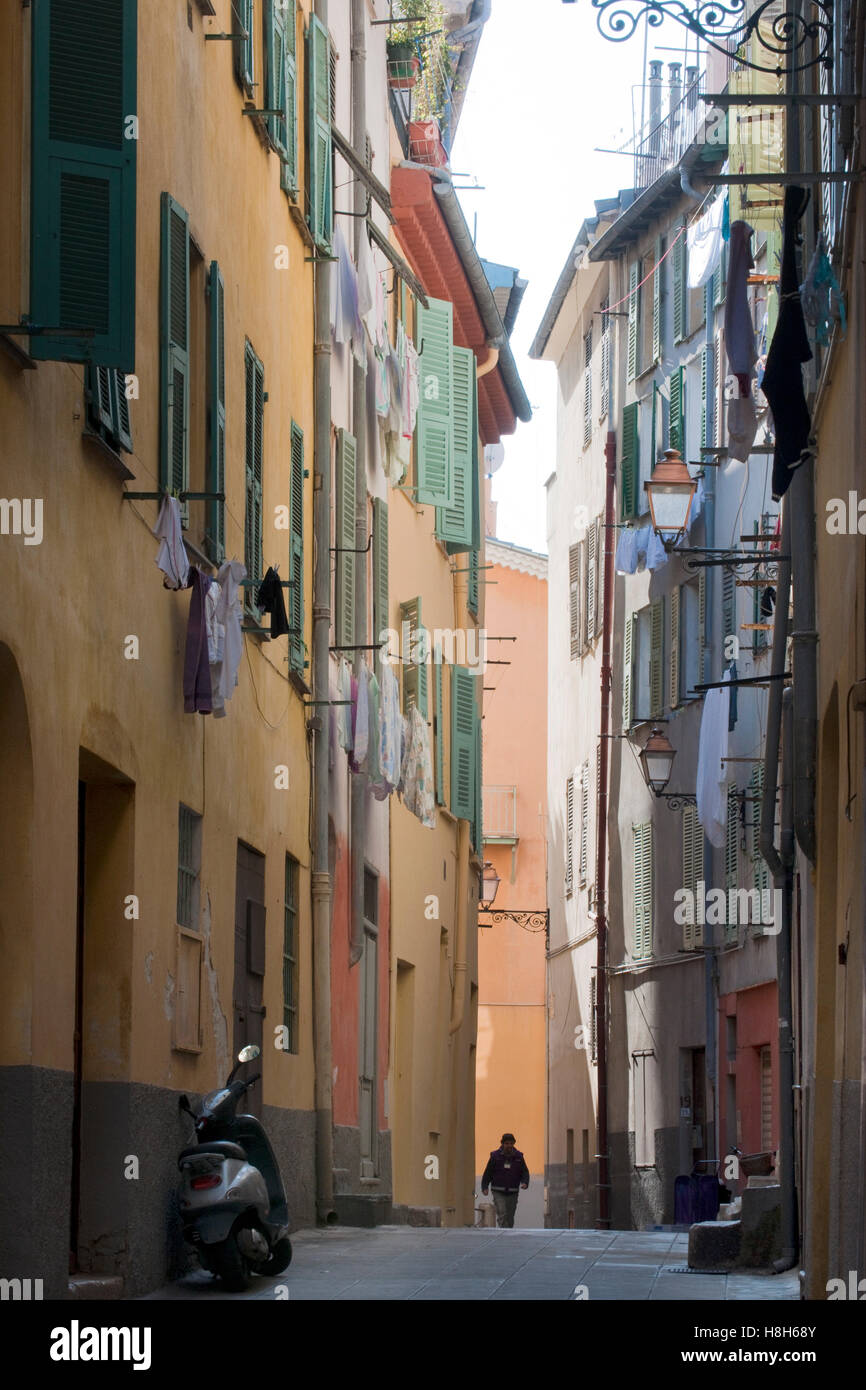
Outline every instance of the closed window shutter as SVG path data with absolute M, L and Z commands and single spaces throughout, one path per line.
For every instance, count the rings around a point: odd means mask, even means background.
M 168 194 L 163 192 L 161 202 L 161 297 L 160 330 L 161 386 L 160 489 L 180 492 L 187 490 L 189 473 L 189 244 L 188 213 Z
M 31 336 L 30 355 L 39 360 L 87 361 L 131 373 L 135 370 L 136 139 L 127 121 L 136 114 L 137 37 L 135 0 L 42 0 L 32 7 L 31 201 L 30 216 L 30 318 L 36 326 L 65 331 Z
M 634 827 L 634 959 L 645 959 L 651 956 L 652 950 L 653 874 L 652 827 L 650 821 Z
M 473 445 L 476 429 L 474 407 L 475 356 L 473 350 L 454 346 L 452 352 L 451 395 L 452 407 L 453 453 L 452 460 L 454 505 L 449 507 L 436 506 L 436 535 L 452 544 L 450 553 L 455 553 L 458 546 L 469 550 L 473 544 L 472 490 L 472 470 L 475 451 Z
M 687 918 L 683 929 L 684 933 L 683 944 L 685 950 L 691 950 L 703 945 L 703 923 L 698 923 L 696 908 L 698 885 L 703 879 L 703 829 L 695 807 L 686 807 L 683 812 L 682 833 L 682 848 L 683 862 L 682 885 L 691 895 L 690 901 L 686 903 Z
M 477 617 L 479 605 L 479 553 L 477 549 L 470 551 L 469 562 L 467 597 L 467 607 L 470 612 Z
M 659 403 L 659 389 L 657 383 L 653 383 L 652 396 L 651 427 L 650 454 L 650 476 L 659 457 L 658 440 L 658 430 L 660 410 Z
M 675 709 L 680 703 L 680 586 L 674 586 L 670 593 L 669 632 L 669 704 L 671 709 Z
M 245 561 L 248 577 L 255 582 L 262 578 L 262 530 L 263 426 L 264 402 L 263 366 L 248 343 L 245 354 L 246 402 L 246 454 Z M 247 606 L 257 613 L 254 586 L 249 586 L 245 591 Z
M 584 762 L 581 775 L 581 797 L 580 812 L 581 818 L 579 848 L 579 882 L 581 886 L 585 886 L 587 878 L 588 856 L 588 834 L 589 812 L 590 782 L 589 762 Z
M 291 432 L 290 532 L 290 579 L 292 583 L 289 592 L 289 645 L 290 669 L 301 674 L 304 669 L 304 519 L 303 493 L 304 471 L 304 436 L 302 430 L 292 421 Z
M 639 262 L 632 262 L 629 271 L 628 330 L 627 353 L 627 369 L 628 381 L 633 381 L 637 375 L 638 357 L 639 311 L 639 295 L 638 291 L 639 273 Z
M 652 350 L 653 361 L 658 362 L 661 357 L 661 316 L 662 278 L 664 265 L 662 261 L 663 247 L 663 241 L 662 237 L 657 237 L 655 245 L 655 268 L 653 276 L 653 312 L 652 331 L 653 335 Z
M 580 611 L 581 587 L 580 549 L 578 544 L 574 544 L 569 549 L 569 609 L 570 631 L 570 655 L 572 659 L 580 655 Z
M 725 848 L 725 876 L 728 910 L 726 914 L 725 942 L 737 940 L 737 924 L 731 920 L 734 915 L 731 909 L 731 893 L 738 888 L 739 872 L 739 805 L 736 786 L 732 784 L 728 787 Z
M 224 285 L 217 261 L 210 264 L 208 290 L 209 333 L 208 366 L 208 491 L 225 493 L 225 352 L 224 329 Z M 225 551 L 225 502 L 210 498 L 207 504 L 206 548 L 210 559 L 218 564 L 223 560 Z
M 574 777 L 568 777 L 566 787 L 566 826 L 565 849 L 565 894 L 570 895 L 573 889 L 573 856 L 574 834 Z
M 717 370 L 714 370 L 713 392 L 712 447 L 721 447 L 722 425 L 724 407 L 724 369 L 722 353 L 722 335 L 720 331 L 715 334 L 713 360 Z
M 477 855 L 481 855 L 483 840 L 482 807 L 482 754 L 483 750 L 481 714 L 478 708 L 476 684 L 473 694 L 476 696 L 475 705 L 474 763 L 474 786 L 473 791 L 474 799 L 471 829 L 471 843 Z
M 453 353 L 453 307 L 450 302 L 430 299 L 426 309 L 420 303 L 417 311 L 420 358 L 419 365 L 419 398 L 416 422 L 417 498 L 419 502 L 446 508 L 455 507 L 454 454 L 454 426 L 452 404 Z
M 706 624 L 706 570 L 701 568 L 698 579 L 698 642 L 699 648 L 698 659 L 699 683 L 704 682 L 707 663 Z
M 255 55 L 254 46 L 255 0 L 232 0 L 232 31 L 236 36 L 233 41 L 235 74 L 243 90 L 251 94 L 255 83 L 254 72 Z
M 436 803 L 442 806 L 445 802 L 444 787 L 444 750 L 443 685 L 442 646 L 437 643 L 434 654 L 433 676 L 434 680 L 434 721 L 435 759 L 434 767 Z
M 683 229 L 677 237 L 673 251 L 673 315 L 674 337 L 676 343 L 682 342 L 687 332 L 686 316 L 687 312 L 686 272 L 686 235 Z
M 454 815 L 472 822 L 475 818 L 476 759 L 478 739 L 477 733 L 478 723 L 475 694 L 475 678 L 467 668 L 455 665 L 452 669 L 451 696 L 451 809 Z
M 735 587 L 733 571 L 723 568 L 722 577 L 722 643 L 723 649 L 728 637 L 735 634 Z
M 389 540 L 388 503 L 383 499 L 374 497 L 373 502 L 373 635 L 375 643 L 380 644 L 388 640 L 389 616 Z M 381 658 L 377 650 L 376 661 L 376 672 L 380 674 Z
M 601 322 L 602 328 L 601 351 L 601 386 L 600 419 L 604 419 L 609 412 L 610 388 L 610 318 L 608 312 L 609 302 L 607 298 L 602 302 L 601 309 L 602 313 Z
M 126 375 L 120 371 L 112 372 L 116 404 L 116 436 L 119 447 L 128 452 L 132 453 L 132 442 L 129 403 L 126 394 Z
M 281 0 L 267 0 L 266 106 L 283 114 L 269 116 L 267 120 L 270 137 L 282 161 L 281 174 L 281 186 L 293 192 L 296 188 L 296 117 L 295 20 L 294 4 L 286 4 Z
M 621 518 L 625 519 L 634 516 L 637 511 L 637 487 L 639 471 L 638 406 L 636 402 L 625 407 L 623 411 L 622 449 L 620 479 L 621 501 Z
M 672 375 L 670 379 L 670 406 L 669 447 L 678 451 L 684 456 L 685 447 L 684 430 L 685 411 L 684 390 L 684 368 L 680 367 Z
M 702 450 L 707 443 L 708 413 L 709 352 L 709 348 L 705 345 L 701 352 L 701 411 L 699 443 Z
M 309 96 L 308 111 L 309 223 L 312 234 L 318 246 L 328 252 L 331 248 L 333 213 L 333 172 L 331 124 L 329 41 L 327 32 L 317 16 L 311 16 L 308 34 L 308 79 Z
M 585 447 L 590 444 L 592 433 L 592 373 L 591 369 L 592 347 L 592 334 L 591 330 L 584 336 L 584 353 L 585 359 L 583 388 L 584 392 L 583 427 L 583 443 Z
M 588 648 L 595 635 L 598 568 L 598 557 L 597 553 L 598 539 L 597 523 L 593 521 L 588 528 L 586 540 L 585 590 L 586 599 L 585 610 L 584 649 Z
M 652 717 L 660 717 L 664 710 L 664 691 L 663 668 L 664 644 L 664 599 L 660 597 L 652 602 L 650 609 L 650 631 L 651 635 L 650 668 L 650 713 Z
M 755 935 L 762 934 L 762 928 L 770 919 L 773 909 L 771 900 L 767 897 L 766 902 L 769 910 L 765 910 L 765 895 L 769 893 L 772 887 L 769 868 L 761 852 L 760 843 L 761 810 L 764 782 L 764 765 L 758 762 L 753 768 L 750 787 L 752 813 L 751 818 L 751 852 L 753 863 L 753 887 L 759 894 L 759 909 Z M 774 922 L 777 929 L 779 924 Z
M 632 726 L 633 698 L 634 631 L 636 622 L 636 614 L 626 615 L 624 630 L 623 681 L 623 730 L 628 731 Z
M 403 671 L 404 715 L 408 715 L 415 703 L 426 721 L 428 717 L 428 671 L 429 637 L 423 626 L 421 596 L 400 604 Z
M 356 515 L 356 441 L 353 435 L 340 428 L 337 439 L 337 551 L 335 571 L 336 577 L 336 629 L 338 645 L 348 647 L 354 643 L 355 577 Z

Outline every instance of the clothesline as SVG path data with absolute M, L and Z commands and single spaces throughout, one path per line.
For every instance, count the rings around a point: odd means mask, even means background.
M 629 300 L 633 294 L 652 278 L 658 268 L 672 251 L 678 241 L 698 219 L 699 214 L 712 194 L 708 192 L 694 211 L 694 214 L 688 223 L 683 224 L 669 246 L 643 279 L 615 304 L 609 306 L 604 312 L 610 313 Z

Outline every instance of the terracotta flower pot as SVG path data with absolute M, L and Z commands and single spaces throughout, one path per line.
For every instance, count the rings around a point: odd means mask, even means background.
M 408 123 L 409 157 L 415 162 L 436 167 L 445 167 L 448 162 L 448 155 L 442 142 L 438 123 L 434 120 L 410 122 Z

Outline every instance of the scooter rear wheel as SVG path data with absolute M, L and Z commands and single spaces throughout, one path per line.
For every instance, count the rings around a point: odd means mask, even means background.
M 290 1264 L 292 1256 L 292 1248 L 289 1238 L 283 1238 L 277 1242 L 267 1262 L 260 1267 L 260 1273 L 273 1276 L 281 1274 Z
M 250 1271 L 247 1261 L 239 1249 L 235 1232 L 232 1232 L 213 1255 L 213 1267 L 228 1290 L 232 1292 L 242 1292 L 248 1288 L 250 1281 Z

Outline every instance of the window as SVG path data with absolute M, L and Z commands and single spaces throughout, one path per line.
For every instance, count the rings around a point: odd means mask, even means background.
M 189 489 L 189 388 L 190 368 L 189 289 L 190 245 L 187 212 L 167 193 L 162 193 L 161 205 L 160 350 L 160 489 L 179 493 Z
M 252 96 L 255 85 L 255 51 L 254 46 L 255 0 L 232 0 L 232 32 L 237 36 L 233 39 L 235 76 L 245 94 Z
M 706 295 L 703 287 L 689 289 L 688 281 L 687 221 L 683 220 L 681 224 L 673 229 L 671 234 L 677 238 L 673 251 L 674 340 L 678 344 L 693 334 L 705 321 L 705 309 Z
M 287 853 L 285 864 L 283 965 L 283 1024 L 286 1030 L 284 1050 L 296 1054 L 299 1050 L 298 1021 L 299 993 L 298 968 L 299 862 Z
M 657 279 L 655 272 L 656 257 L 653 250 L 641 257 L 639 265 L 640 294 L 639 319 L 639 332 L 637 370 L 638 376 L 649 369 L 655 364 L 656 354 L 654 350 L 655 342 L 656 287 Z
M 632 955 L 634 959 L 648 959 L 653 953 L 653 847 L 651 822 L 646 822 L 633 827 L 634 907 L 634 942 Z
M 584 336 L 584 366 L 583 389 L 583 444 L 585 448 L 591 441 L 593 424 L 592 417 L 592 326 Z
M 753 917 L 753 934 L 761 935 L 764 927 L 772 920 L 776 932 L 780 927 L 780 923 L 776 922 L 774 916 L 774 904 L 770 895 L 772 888 L 769 867 L 761 853 L 760 842 L 761 801 L 764 783 L 764 763 L 757 763 L 753 769 L 750 782 L 751 808 L 751 854 L 753 866 L 753 888 L 758 894 L 759 911 Z
M 429 635 L 422 622 L 422 604 L 420 595 L 400 604 L 401 626 L 401 645 L 403 681 L 403 714 L 407 717 L 416 703 L 425 721 L 428 717 L 428 671 Z
M 583 554 L 584 541 L 569 546 L 569 612 L 570 634 L 570 658 L 574 659 L 581 654 L 582 646 L 581 613 Z
M 702 680 L 701 655 L 702 634 L 700 627 L 700 606 L 699 583 L 690 583 L 680 586 L 680 636 L 681 698 L 686 700 L 698 698 L 695 688 Z
M 639 287 L 640 277 L 640 261 L 633 261 L 629 268 L 628 325 L 627 350 L 627 381 L 633 381 L 639 373 L 640 335 L 640 313 L 641 303 Z
M 289 654 L 290 670 L 302 675 L 305 665 L 304 620 L 304 511 L 303 494 L 304 472 L 304 433 L 292 420 L 291 432 L 290 521 L 290 576 L 291 586 L 288 591 L 289 603 Z
M 201 817 L 181 803 L 179 808 L 178 853 L 177 924 L 194 930 L 198 928 L 201 860 Z
M 254 582 L 245 589 L 246 606 L 254 612 L 258 611 L 255 605 L 255 585 L 263 576 L 262 548 L 263 510 L 262 483 L 263 474 L 264 368 L 248 341 L 245 347 L 246 446 L 245 451 L 245 564 L 248 576 Z
M 585 761 L 581 769 L 580 786 L 580 825 L 578 871 L 578 879 L 580 886 L 586 886 L 587 877 L 589 808 L 590 802 L 590 780 L 589 763 Z
M 597 992 L 597 974 L 592 974 L 590 985 L 590 1059 L 592 1063 L 597 1064 L 598 1021 L 597 1016 L 598 1009 Z
M 664 259 L 665 239 L 660 236 L 656 238 L 654 253 L 654 266 L 652 278 L 652 339 L 650 347 L 650 360 L 653 364 L 661 360 L 662 337 L 663 333 L 662 315 L 664 295 L 664 279 L 666 259 Z
M 211 496 L 207 502 L 207 519 L 204 546 L 206 554 L 217 565 L 223 561 L 225 554 L 225 369 L 224 288 L 223 280 L 217 261 L 212 261 L 209 268 L 207 304 L 208 308 L 207 391 L 207 492 L 223 496 Z
M 469 556 L 469 565 L 467 589 L 467 607 L 470 613 L 477 618 L 479 610 L 479 553 L 477 548 L 473 548 Z
M 636 642 L 634 655 L 635 707 L 633 722 L 643 722 L 654 717 L 662 717 L 664 706 L 663 662 L 664 656 L 664 598 L 659 598 L 636 614 Z
M 685 373 L 684 368 L 680 367 L 671 375 L 670 382 L 669 447 L 676 450 L 685 458 L 686 443 L 685 414 Z
M 327 32 L 319 19 L 313 15 L 310 19 L 307 41 L 308 128 L 308 161 L 309 206 L 308 221 L 313 237 L 320 249 L 330 253 L 333 225 L 333 164 L 332 155 L 329 41 Z
M 126 378 L 124 373 L 108 367 L 97 367 L 89 363 L 86 367 L 85 387 L 87 403 L 87 421 L 89 429 L 96 433 L 115 451 L 132 452 L 132 445 L 129 404 L 126 394 Z
M 703 829 L 695 807 L 686 807 L 683 812 L 682 829 L 682 886 L 691 896 L 685 904 L 687 915 L 683 928 L 683 949 L 693 950 L 703 945 L 703 923 L 697 921 L 698 884 L 703 881 Z
M 87 361 L 128 373 L 135 371 L 135 315 L 137 39 L 135 0 L 44 0 L 32 8 L 31 200 L 30 317 L 37 326 L 64 331 L 31 336 L 29 353 L 38 360 Z
M 281 114 L 267 116 L 267 123 L 270 139 L 281 160 L 281 186 L 294 197 L 297 191 L 297 89 L 296 66 L 296 21 L 294 0 L 267 0 L 265 21 L 266 107 Z
M 202 818 L 181 803 L 178 818 L 178 846 L 176 968 L 177 993 L 173 1020 L 172 1045 L 176 1050 L 201 1051 L 201 979 L 203 956 L 203 937 L 199 930 Z
M 434 681 L 434 729 L 435 751 L 434 777 L 435 781 L 435 800 L 438 805 L 445 805 L 444 787 L 445 783 L 445 730 L 443 704 L 443 661 L 441 644 L 437 643 L 434 653 L 433 677 Z
M 620 473 L 620 511 L 622 520 L 634 517 L 639 514 L 638 484 L 639 470 L 638 402 L 624 407 L 623 414 Z
M 636 1168 L 653 1168 L 655 1160 L 655 1139 L 650 1105 L 651 1099 L 651 1084 L 655 1074 L 655 1059 L 653 1053 L 644 1052 L 632 1054 L 632 1087 L 634 1114 L 635 1162 Z

